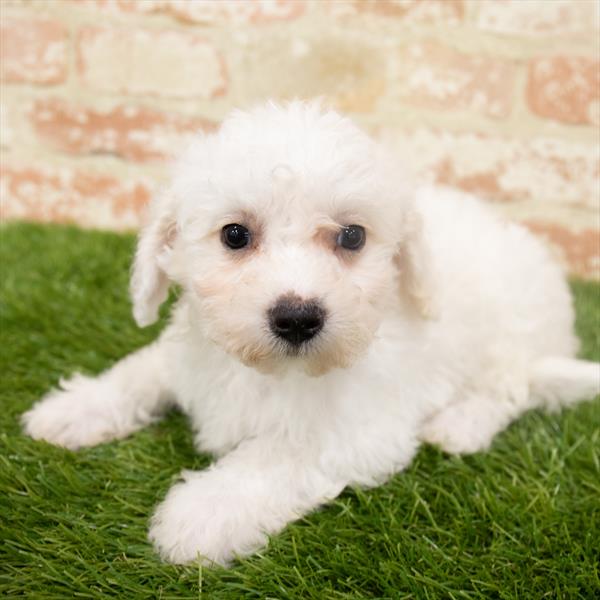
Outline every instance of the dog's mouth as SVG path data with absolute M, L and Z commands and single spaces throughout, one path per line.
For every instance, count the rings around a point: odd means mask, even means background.
M 312 338 L 309 340 L 303 341 L 299 343 L 291 343 L 278 341 L 277 344 L 281 354 L 287 357 L 294 358 L 304 358 L 317 352 L 319 344 L 318 335 L 316 338 Z
M 274 331 L 270 321 L 264 322 L 260 332 L 252 342 L 236 345 L 229 343 L 224 344 L 225 349 L 240 360 L 243 364 L 264 374 L 275 375 L 291 371 L 298 371 L 313 376 L 319 376 L 335 369 L 344 369 L 353 365 L 365 351 L 371 341 L 373 332 L 369 329 L 357 327 L 352 323 L 341 322 L 331 317 L 317 324 L 319 329 L 309 336 L 306 332 L 299 336 L 288 333 L 287 329 L 293 330 L 294 324 L 283 321 L 278 322 L 278 331 Z M 304 330 L 312 328 L 312 324 L 305 319 L 303 326 Z
M 272 337 L 269 345 L 262 346 L 261 351 L 246 348 L 242 351 L 236 353 L 243 364 L 265 375 L 277 375 L 292 371 L 297 371 L 313 377 L 322 376 L 335 369 L 344 369 L 350 367 L 357 359 L 360 353 L 354 351 L 350 353 L 343 343 L 337 344 L 321 333 L 310 340 L 295 345 Z
M 241 362 L 247 366 L 255 369 L 262 373 L 271 375 L 297 369 L 310 375 L 320 375 L 326 372 L 333 366 L 327 350 L 326 338 L 321 332 L 308 340 L 297 343 L 292 343 L 272 335 L 268 335 L 268 343 L 263 339 L 262 343 L 237 349 L 233 352 Z

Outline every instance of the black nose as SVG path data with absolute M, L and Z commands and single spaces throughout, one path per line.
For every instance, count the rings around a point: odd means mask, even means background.
M 294 296 L 281 298 L 274 307 L 269 310 L 269 324 L 272 332 L 277 336 L 296 346 L 314 337 L 323 327 L 325 316 L 325 310 L 316 301 L 304 301 Z

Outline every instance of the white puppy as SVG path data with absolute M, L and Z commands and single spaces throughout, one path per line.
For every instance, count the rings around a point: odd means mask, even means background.
M 198 138 L 177 164 L 171 186 L 153 203 L 150 221 L 140 236 L 131 285 L 136 322 L 142 326 L 153 322 L 172 282 L 183 290 L 168 327 L 157 341 L 122 360 L 97 378 L 78 376 L 44 398 L 23 416 L 25 431 L 33 437 L 74 449 L 124 437 L 153 421 L 175 404 L 190 417 L 198 450 L 216 455 L 215 463 L 203 472 L 185 472 L 153 516 L 150 537 L 163 558 L 180 564 L 202 557 L 205 562 L 224 564 L 258 549 L 290 522 L 339 494 L 346 485 L 373 486 L 408 466 L 422 439 L 455 454 L 486 449 L 495 435 L 520 414 L 536 406 L 556 407 L 591 397 L 599 390 L 599 366 L 574 359 L 577 348 L 569 289 L 544 247 L 520 226 L 502 222 L 471 196 L 432 188 L 412 190 L 384 152 L 349 121 L 314 104 L 293 103 L 285 107 L 269 106 L 231 115 L 216 134 Z

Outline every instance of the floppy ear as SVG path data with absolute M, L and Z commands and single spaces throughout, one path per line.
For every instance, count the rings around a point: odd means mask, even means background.
M 138 326 L 144 327 L 153 323 L 157 320 L 159 307 L 167 299 L 170 282 L 164 268 L 167 259 L 171 251 L 176 233 L 175 213 L 173 200 L 168 195 L 162 195 L 154 199 L 150 207 L 150 220 L 140 233 L 130 281 L 130 292 L 133 304 L 133 315 Z
M 435 265 L 424 229 L 421 216 L 412 209 L 406 216 L 405 223 L 405 238 L 401 243 L 395 261 L 400 270 L 400 291 L 423 318 L 437 318 L 439 311 L 436 283 Z

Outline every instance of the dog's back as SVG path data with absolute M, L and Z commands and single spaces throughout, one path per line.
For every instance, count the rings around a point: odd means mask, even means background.
M 554 409 L 594 396 L 600 390 L 600 369 L 597 364 L 575 359 L 579 343 L 574 333 L 574 313 L 569 288 L 560 267 L 543 244 L 522 226 L 503 221 L 476 198 L 455 191 L 426 187 L 417 193 L 417 203 L 432 258 L 433 279 L 440 310 L 432 344 L 442 356 L 451 357 L 450 374 L 457 383 L 457 392 L 447 406 L 425 424 L 421 436 L 423 440 L 439 445 L 448 452 L 463 453 L 485 449 L 491 442 L 495 434 L 528 409 L 539 407 Z
M 468 325 L 468 331 L 476 336 L 484 336 L 488 330 L 500 344 L 497 334 L 501 333 L 505 341 L 529 353 L 531 358 L 549 355 L 562 356 L 575 356 L 578 348 L 578 341 L 573 331 L 574 313 L 569 289 L 563 272 L 544 244 L 522 226 L 502 219 L 476 198 L 450 189 L 423 187 L 417 192 L 417 207 L 423 218 L 425 233 L 433 258 L 439 305 L 448 313 L 448 318 Z

